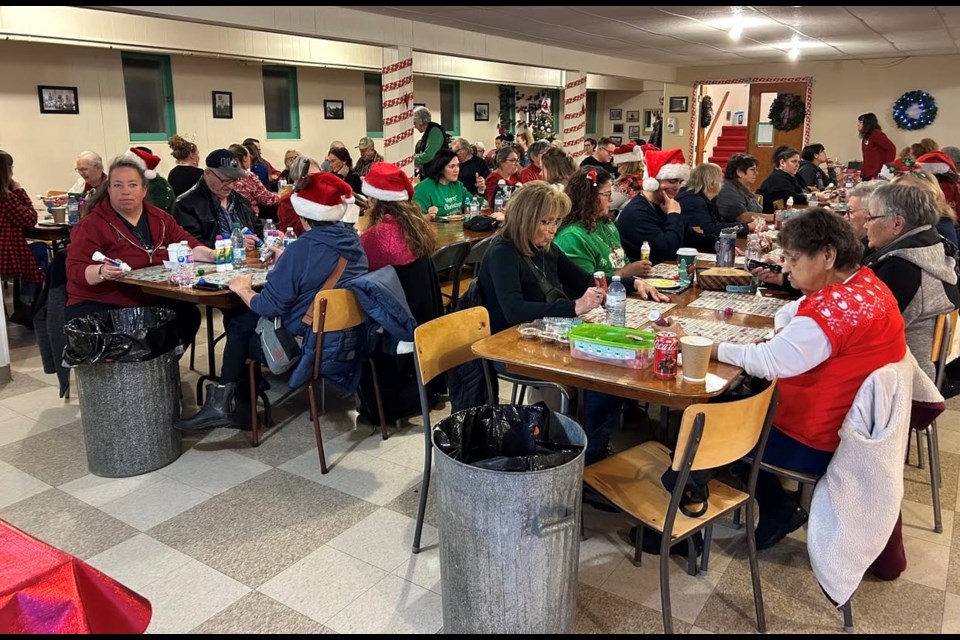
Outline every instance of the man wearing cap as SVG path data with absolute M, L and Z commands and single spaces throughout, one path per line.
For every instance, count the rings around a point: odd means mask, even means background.
M 376 150 L 374 141 L 369 137 L 362 137 L 359 141 L 357 148 L 360 153 L 360 157 L 354 167 L 354 172 L 361 177 L 366 176 L 374 163 L 384 161 L 383 156 L 379 154 Z
M 236 155 L 226 149 L 216 149 L 206 157 L 203 177 L 197 184 L 178 198 L 174 207 L 174 217 L 181 226 L 206 246 L 213 248 L 217 235 L 230 235 L 233 223 L 239 223 L 241 227 L 248 228 L 261 235 L 263 225 L 255 216 L 250 202 L 232 189 L 233 185 L 247 174 Z M 246 241 L 248 251 L 253 248 L 254 239 L 249 236 Z

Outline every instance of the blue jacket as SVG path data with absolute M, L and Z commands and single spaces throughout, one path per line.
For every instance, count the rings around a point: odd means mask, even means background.
M 642 243 L 646 240 L 650 245 L 650 261 L 655 264 L 662 262 L 675 260 L 677 251 L 682 245 L 684 238 L 684 223 L 681 215 L 664 213 L 659 206 L 650 202 L 641 194 L 634 198 L 623 208 L 616 221 L 625 253 L 631 262 L 640 259 Z
M 346 282 L 344 287 L 354 292 L 366 315 L 366 347 L 369 355 L 375 348 L 381 339 L 384 351 L 395 354 L 400 341 L 412 342 L 417 323 L 411 312 L 401 283 L 393 266 L 389 265 Z
M 315 342 L 310 327 L 303 322 L 303 317 L 311 306 L 316 295 L 333 271 L 341 255 L 347 260 L 347 266 L 335 286 L 342 287 L 345 282 L 366 273 L 368 268 L 367 259 L 355 231 L 341 223 L 314 227 L 286 249 L 269 275 L 264 289 L 250 301 L 251 309 L 261 316 L 271 318 L 280 317 L 285 328 L 294 335 L 305 337 L 303 354 L 292 375 L 289 384 L 293 389 L 306 383 L 312 371 L 313 349 L 308 350 L 308 344 Z M 322 373 L 336 383 L 341 384 L 353 370 L 354 353 L 360 330 L 333 333 L 325 337 Z

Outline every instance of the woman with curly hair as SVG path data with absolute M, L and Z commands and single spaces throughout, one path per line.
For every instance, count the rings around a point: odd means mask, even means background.
M 369 269 L 373 271 L 387 265 L 400 266 L 409 264 L 420 258 L 429 257 L 436 249 L 436 236 L 432 227 L 424 217 L 418 204 L 413 201 L 414 189 L 409 179 L 401 169 L 390 163 L 380 162 L 373 164 L 362 186 L 363 192 L 369 199 L 369 226 L 361 236 L 360 241 L 367 255 Z

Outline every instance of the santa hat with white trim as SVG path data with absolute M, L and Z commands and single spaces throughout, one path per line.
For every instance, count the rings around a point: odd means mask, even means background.
M 922 169 L 927 172 L 937 175 L 952 173 L 956 174 L 957 170 L 953 160 L 947 155 L 941 151 L 936 151 L 923 154 L 916 159 L 916 164 Z
M 351 206 L 354 202 L 353 192 L 350 185 L 329 171 L 310 175 L 305 186 L 298 192 L 294 193 L 290 199 L 296 213 L 302 217 L 311 220 L 321 222 L 355 222 L 359 211 L 356 206 Z M 356 215 L 352 212 L 356 209 Z
M 362 191 L 365 195 L 383 201 L 396 202 L 412 200 L 414 193 L 414 188 L 407 174 L 395 165 L 387 162 L 377 162 L 372 165 L 363 182 Z
M 132 161 L 142 169 L 147 180 L 154 180 L 157 176 L 155 169 L 161 161 L 160 157 L 156 156 L 151 153 L 139 148 L 133 147 L 121 154 L 124 159 Z
M 618 147 L 613 151 L 613 164 L 616 166 L 631 162 L 644 162 L 643 153 L 641 147 L 634 142 L 629 142 Z
M 658 191 L 660 182 L 666 180 L 679 180 L 684 181 L 689 178 L 690 169 L 685 160 L 681 148 L 666 150 L 649 150 L 645 152 L 646 171 L 649 177 L 645 178 L 642 186 L 645 191 Z

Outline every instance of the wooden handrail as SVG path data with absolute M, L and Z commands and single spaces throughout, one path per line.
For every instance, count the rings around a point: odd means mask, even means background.
M 721 101 L 719 108 L 715 110 L 715 116 L 706 135 L 701 143 L 701 154 L 706 151 L 703 147 L 706 141 L 709 140 L 713 132 L 719 121 L 719 114 L 723 113 L 723 111 L 726 102 L 729 96 L 729 91 L 726 91 Z

